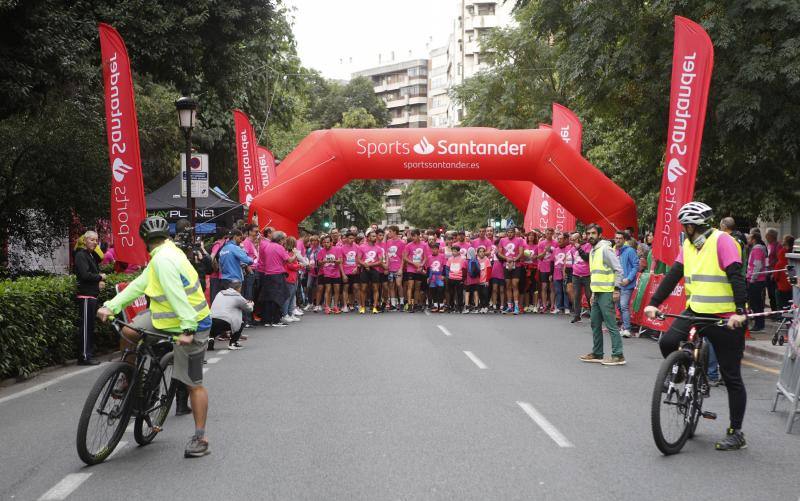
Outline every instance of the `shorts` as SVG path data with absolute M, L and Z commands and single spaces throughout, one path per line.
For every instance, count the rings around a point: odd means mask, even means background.
M 318 285 L 341 285 L 343 282 L 341 277 L 326 277 L 321 274 L 318 278 Z
M 401 275 L 399 271 L 393 271 L 395 272 L 390 271 L 386 276 L 387 281 L 390 282 L 395 282 L 397 278 L 402 278 L 402 273 Z
M 357 284 L 361 282 L 361 274 L 359 273 L 353 273 L 355 274 L 351 274 L 347 275 L 347 283 L 350 284 Z
M 565 267 L 565 275 L 564 279 L 565 283 L 571 283 L 572 281 L 572 277 L 573 273 L 571 267 L 567 267 L 566 269 Z
M 381 283 L 381 278 L 383 275 L 375 269 L 367 269 L 363 271 L 362 270 L 360 278 L 360 282 L 364 284 L 377 284 Z
M 504 275 L 506 280 L 515 279 L 522 279 L 524 274 L 524 268 L 520 267 L 515 268 L 510 270 L 508 269 L 504 269 Z
M 203 368 L 205 352 L 210 330 L 211 329 L 195 332 L 193 344 L 184 346 L 175 344 L 173 348 L 174 358 L 173 378 L 178 380 L 190 387 L 201 386 L 203 382 Z M 134 318 L 132 325 L 139 329 L 176 336 L 177 333 L 160 330 L 153 326 L 149 308 L 141 312 Z
M 494 277 L 490 279 L 490 283 L 492 286 L 496 285 L 504 287 L 505 285 L 505 280 L 500 278 L 494 278 Z
M 552 275 L 552 272 L 539 271 L 539 282 L 543 284 L 549 282 Z
M 422 273 L 408 273 L 406 274 L 410 277 L 407 279 L 420 282 L 426 282 L 427 278 L 426 274 Z
M 465 285 L 465 292 L 472 293 L 478 291 L 479 284 L 468 284 L 470 285 Z

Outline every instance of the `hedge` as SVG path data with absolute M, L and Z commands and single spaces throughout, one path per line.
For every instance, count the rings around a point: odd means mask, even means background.
M 74 276 L 49 276 L 45 277 L 30 277 L 0 281 L 0 379 L 11 377 L 25 377 L 42 368 L 63 363 L 67 360 L 77 358 L 77 325 L 76 282 Z M 98 351 L 111 350 L 118 346 L 118 341 L 108 325 L 98 322 L 95 331 L 95 346 Z M 113 297 L 115 284 L 134 279 L 132 275 L 116 274 L 107 276 L 105 288 L 98 299 L 99 304 Z

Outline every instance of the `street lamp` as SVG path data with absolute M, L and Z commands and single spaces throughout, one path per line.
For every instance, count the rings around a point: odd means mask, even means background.
M 192 186 L 191 171 L 192 131 L 196 122 L 196 114 L 198 106 L 197 101 L 190 97 L 184 96 L 176 100 L 175 104 L 178 114 L 180 128 L 183 130 L 186 142 L 185 147 L 187 209 L 189 212 L 191 241 L 195 242 L 195 201 L 192 195 L 191 184 Z

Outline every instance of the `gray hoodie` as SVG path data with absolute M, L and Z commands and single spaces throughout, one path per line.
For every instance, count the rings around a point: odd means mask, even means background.
M 232 288 L 229 288 L 218 293 L 214 300 L 210 310 L 212 319 L 219 319 L 228 322 L 231 326 L 232 333 L 240 329 L 242 322 L 242 312 L 252 312 L 252 307 L 239 292 Z

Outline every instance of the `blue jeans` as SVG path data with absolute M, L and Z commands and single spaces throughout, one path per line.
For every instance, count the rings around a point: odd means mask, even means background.
M 571 301 L 569 297 L 567 288 L 565 280 L 554 280 L 555 299 L 556 305 L 556 309 L 560 310 L 571 309 Z
M 289 295 L 286 301 L 283 306 L 282 312 L 284 316 L 289 316 L 294 309 L 296 294 L 297 287 L 297 283 L 287 283 L 287 288 Z
M 630 303 L 632 294 L 634 289 L 620 289 L 620 297 L 619 301 L 617 305 L 620 311 L 624 330 L 631 331 L 631 326 Z

